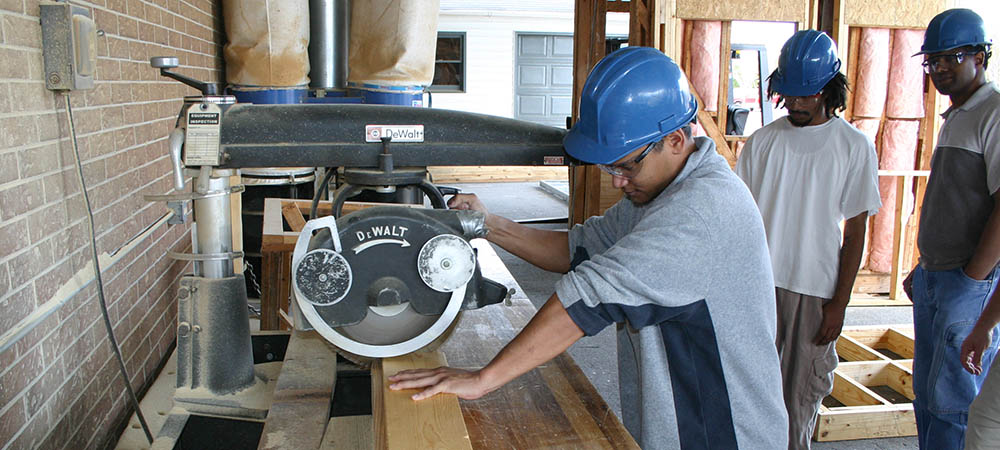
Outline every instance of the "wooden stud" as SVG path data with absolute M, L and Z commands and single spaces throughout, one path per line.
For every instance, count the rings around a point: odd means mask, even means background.
M 447 365 L 445 358 L 440 352 L 417 352 L 402 356 L 380 360 L 381 370 L 372 370 L 372 378 L 381 378 L 380 389 L 380 399 L 376 398 L 376 383 L 373 379 L 373 412 L 377 409 L 383 410 L 374 419 L 374 435 L 380 449 L 384 443 L 385 448 L 394 449 L 471 449 L 472 447 L 457 397 L 452 394 L 438 394 L 428 399 L 414 401 L 411 397 L 417 390 L 392 391 L 388 387 L 390 383 L 387 377 L 403 370 L 422 368 L 434 368 Z
M 573 107 L 572 120 L 574 124 L 579 116 L 580 96 L 587 76 L 591 70 L 605 54 L 605 33 L 608 3 L 606 0 L 576 0 L 574 19 L 574 43 L 573 66 L 574 70 L 573 89 Z M 569 207 L 570 225 L 583 222 L 586 218 L 599 213 L 600 201 L 600 170 L 594 166 L 570 167 L 569 176 Z
M 819 416 L 815 430 L 814 439 L 821 442 L 885 437 L 916 436 L 916 425 L 912 404 L 890 406 L 875 406 L 844 408 L 830 408 Z
M 306 222 L 302 212 L 294 203 L 289 202 L 282 205 L 281 209 L 282 215 L 287 223 L 289 224 L 289 228 L 294 232 L 300 232 L 305 226 Z
M 717 108 L 716 121 L 718 130 L 725 136 L 726 131 L 728 111 L 729 84 L 730 72 L 731 50 L 731 21 L 721 21 L 721 28 L 719 66 L 719 80 L 717 102 Z M 735 158 L 735 151 L 730 147 L 730 151 Z
M 879 405 L 890 405 L 891 403 L 884 399 L 856 380 L 845 376 L 840 372 L 835 371 L 833 391 L 831 395 L 836 399 L 845 405 L 850 406 Z
M 691 92 L 697 100 L 699 105 L 699 109 L 697 114 L 698 122 L 702 127 L 710 138 L 715 142 L 717 152 L 721 154 L 727 161 L 731 167 L 735 167 L 737 160 L 736 155 L 729 146 L 723 133 L 717 126 L 714 118 L 704 108 L 704 103 L 696 91 L 692 89 Z
M 889 360 L 887 357 L 877 352 L 870 347 L 847 335 L 842 334 L 836 344 L 836 350 L 839 356 L 848 361 L 866 361 Z
M 893 239 L 891 276 L 889 297 L 893 300 L 898 299 L 903 290 L 902 284 L 903 280 L 902 276 L 904 263 L 903 259 L 905 242 L 904 244 L 903 239 L 904 231 L 908 217 L 903 217 L 903 207 L 906 194 L 912 190 L 912 176 L 897 176 L 896 190 L 895 215 L 893 223 Z

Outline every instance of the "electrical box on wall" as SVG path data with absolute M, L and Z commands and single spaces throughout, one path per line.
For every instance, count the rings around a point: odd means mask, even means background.
M 43 43 L 43 53 L 46 87 L 51 90 L 68 90 L 89 89 L 93 87 L 97 53 L 96 46 L 98 31 L 89 9 L 66 2 L 43 1 L 39 4 Z

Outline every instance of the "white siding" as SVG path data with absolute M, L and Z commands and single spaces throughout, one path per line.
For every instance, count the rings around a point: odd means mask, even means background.
M 443 2 L 438 24 L 439 31 L 466 32 L 466 93 L 433 93 L 433 107 L 480 113 L 508 117 L 513 117 L 514 105 L 513 91 L 514 87 L 515 34 L 521 32 L 573 34 L 573 12 L 499 11 L 448 10 Z M 608 16 L 607 34 L 628 35 L 628 14 L 613 13 Z

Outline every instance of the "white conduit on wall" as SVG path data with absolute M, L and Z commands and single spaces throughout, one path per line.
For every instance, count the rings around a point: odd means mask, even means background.
M 88 260 L 87 264 L 79 270 L 48 300 L 19 322 L 13 327 L 0 335 L 0 353 L 4 352 L 48 317 L 55 312 L 83 289 L 90 285 L 95 279 L 95 273 L 93 263 Z M 173 216 L 172 212 L 164 215 L 156 222 L 111 254 L 104 253 L 99 256 L 99 263 L 102 273 L 113 267 L 116 263 L 152 234 L 157 229 L 162 226 Z

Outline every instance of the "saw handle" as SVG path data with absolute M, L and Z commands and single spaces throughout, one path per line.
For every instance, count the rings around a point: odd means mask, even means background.
M 336 217 L 332 216 L 324 216 L 318 218 L 309 220 L 304 226 L 297 239 L 292 256 L 292 266 L 293 274 L 296 267 L 302 258 L 307 253 L 309 243 L 315 230 L 323 228 L 329 228 L 334 246 L 334 250 L 340 254 L 342 248 L 336 223 Z

